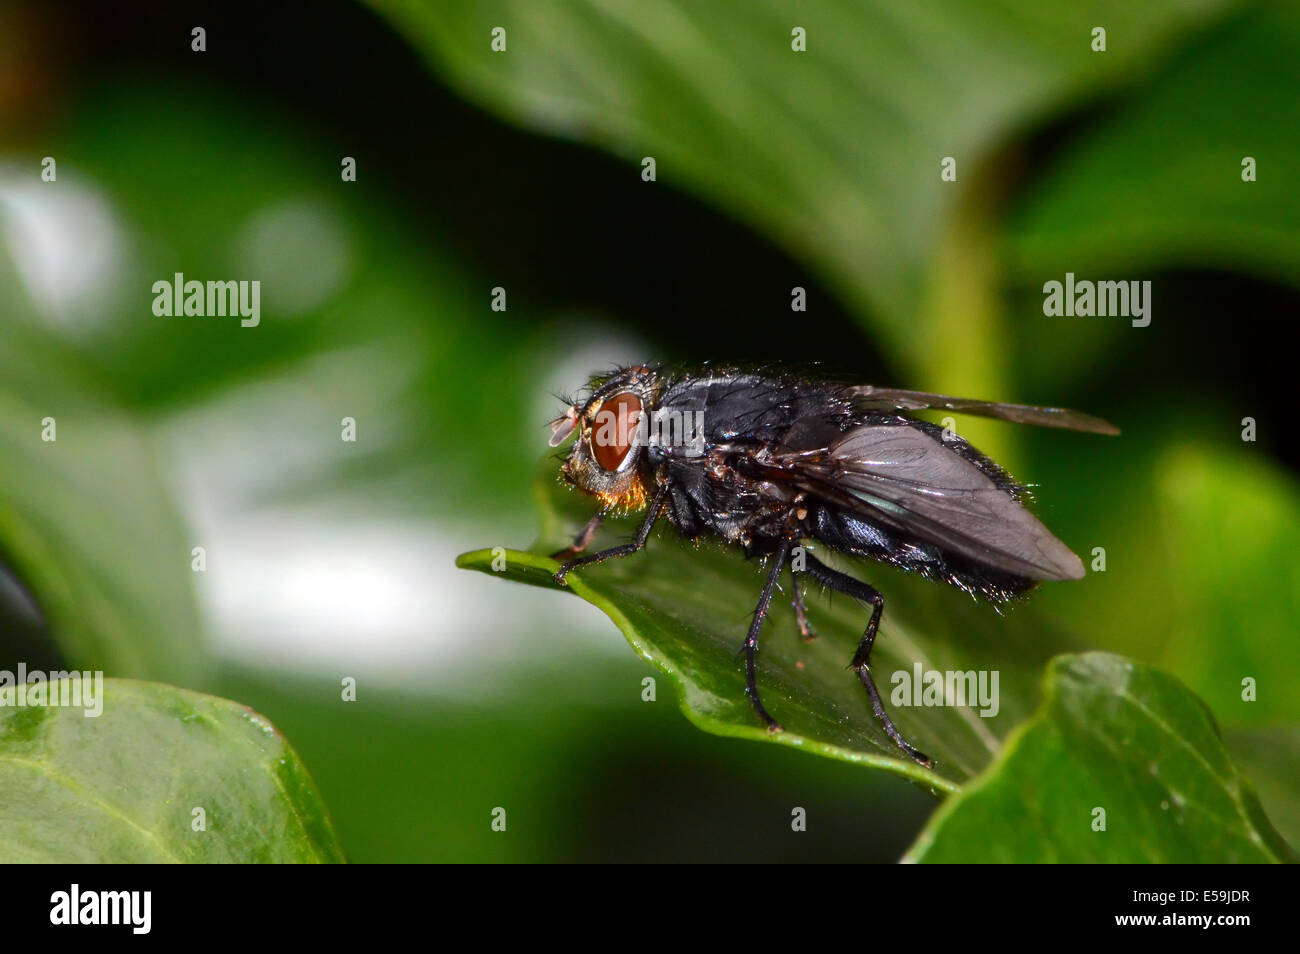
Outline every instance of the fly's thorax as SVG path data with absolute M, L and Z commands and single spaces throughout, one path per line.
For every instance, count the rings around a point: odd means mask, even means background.
M 673 490 L 674 508 L 669 512 L 673 522 L 693 535 L 707 532 L 748 551 L 762 547 L 765 541 L 778 540 L 789 533 L 792 508 L 798 505 L 804 496 L 798 489 L 781 482 L 768 479 L 757 472 L 756 464 L 761 447 L 734 444 L 711 445 L 703 456 L 693 459 L 673 458 L 668 460 L 663 471 Z

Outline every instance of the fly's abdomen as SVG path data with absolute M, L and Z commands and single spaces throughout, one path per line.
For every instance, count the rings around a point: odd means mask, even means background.
M 891 529 L 830 505 L 818 504 L 809 509 L 808 529 L 815 540 L 843 553 L 889 564 L 909 572 L 914 572 L 926 579 L 949 584 L 992 603 L 1002 603 L 1032 589 L 1037 581 L 992 569 L 934 544 Z

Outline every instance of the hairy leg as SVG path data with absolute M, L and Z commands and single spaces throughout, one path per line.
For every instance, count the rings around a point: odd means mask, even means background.
M 668 493 L 667 486 L 663 486 L 657 493 L 637 533 L 632 542 L 573 559 L 563 564 L 554 575 L 554 580 L 563 586 L 565 578 L 570 571 L 578 567 L 603 562 L 609 559 L 629 555 L 644 548 L 652 529 L 662 512 Z
M 771 731 L 781 731 L 781 726 L 766 710 L 762 703 L 756 682 L 758 638 L 781 574 L 793 542 L 793 537 L 782 540 L 778 550 L 771 557 L 772 561 L 768 576 L 760 595 L 747 636 L 742 646 L 746 659 L 746 691 L 756 712 Z
M 806 603 L 799 579 L 802 571 L 795 571 L 792 567 L 791 572 L 792 589 L 791 594 L 791 602 L 794 609 L 802 638 L 804 642 L 811 642 L 816 639 L 816 633 L 813 629 L 808 618 Z
M 851 664 L 867 691 L 875 716 L 891 739 L 906 753 L 918 763 L 929 766 L 932 761 L 907 741 L 899 732 L 888 715 L 870 673 L 870 656 L 883 611 L 884 600 L 882 595 L 871 586 L 825 565 L 812 556 L 808 556 L 806 572 L 824 585 L 871 604 L 873 608 L 870 619 Z
M 571 559 L 584 551 L 590 542 L 606 515 L 606 510 L 600 510 L 595 513 L 578 533 L 569 547 L 551 554 L 551 558 L 560 561 L 565 561 Z

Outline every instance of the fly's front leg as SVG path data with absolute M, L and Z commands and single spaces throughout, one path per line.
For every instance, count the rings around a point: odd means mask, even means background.
M 593 515 L 575 537 L 571 546 L 551 554 L 551 558 L 560 561 L 566 561 L 583 552 L 590 542 L 606 515 L 607 511 L 601 509 Z
M 887 734 L 910 758 L 927 767 L 932 764 L 929 758 L 909 743 L 896 728 L 886 712 L 880 695 L 870 674 L 870 656 L 883 611 L 884 600 L 882 594 L 867 584 L 826 566 L 809 554 L 807 558 L 807 573 L 823 584 L 846 594 L 865 601 L 872 605 L 872 614 L 851 665 L 866 689 L 875 715 Z
M 632 554 L 644 548 L 654 524 L 661 514 L 668 495 L 668 488 L 665 484 L 656 494 L 644 520 L 632 542 L 580 557 L 565 562 L 554 575 L 555 582 L 561 585 L 565 585 L 565 578 L 570 571 L 578 567 L 603 562 L 609 559 Z

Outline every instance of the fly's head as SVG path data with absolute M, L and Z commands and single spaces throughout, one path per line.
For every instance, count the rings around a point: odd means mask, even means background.
M 658 374 L 650 367 L 636 366 L 619 370 L 608 376 L 593 379 L 588 386 L 589 396 L 579 403 L 571 404 L 563 415 L 552 422 L 551 447 L 559 446 L 576 431 L 577 436 L 561 469 L 561 477 L 600 500 L 603 509 L 638 510 L 646 505 L 648 490 L 645 463 L 645 423 L 652 414 L 662 387 Z

